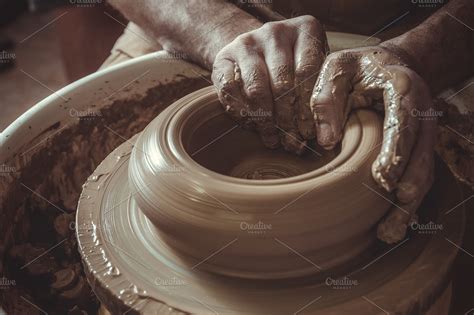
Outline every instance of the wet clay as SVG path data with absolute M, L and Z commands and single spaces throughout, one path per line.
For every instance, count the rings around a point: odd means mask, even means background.
M 349 156 L 357 155 L 357 146 L 364 146 L 364 131 L 381 134 L 380 122 L 373 113 L 362 111 L 350 118 L 345 136 L 354 141 L 343 142 L 339 152 L 327 157 L 326 165 L 302 174 L 257 180 L 243 178 L 232 172 L 239 162 L 211 171 L 195 158 L 197 148 L 192 145 L 208 122 L 221 117 L 215 94 L 198 91 L 167 109 L 140 134 L 121 145 L 106 158 L 86 181 L 79 203 L 77 219 L 77 235 L 86 273 L 98 297 L 113 315 L 130 310 L 144 314 L 205 314 L 209 313 L 228 314 L 288 314 L 298 312 L 306 305 L 304 311 L 313 314 L 377 314 L 381 311 L 366 300 L 377 300 L 387 311 L 408 314 L 415 308 L 424 314 L 444 291 L 444 281 L 433 281 L 433 274 L 445 280 L 456 251 L 444 238 L 459 240 L 463 230 L 457 228 L 463 219 L 457 216 L 443 216 L 443 228 L 435 238 L 415 233 L 395 250 L 379 243 L 358 254 L 349 253 L 349 260 L 331 265 L 330 254 L 321 249 L 315 257 L 304 248 L 315 249 L 321 243 L 334 240 L 367 221 L 372 209 L 364 208 L 357 212 L 356 203 L 343 202 L 345 209 L 335 207 L 331 209 L 302 207 L 297 200 L 276 214 L 275 205 L 280 195 L 291 191 L 282 192 L 280 187 L 324 177 L 332 170 L 332 176 L 350 182 L 351 174 L 340 175 L 350 159 L 339 159 L 353 146 Z M 452 185 L 454 178 L 447 176 L 449 180 L 443 184 L 437 183 L 420 211 L 421 220 L 436 220 L 438 214 L 456 199 L 443 185 Z M 361 246 L 360 239 L 351 238 L 331 248 L 339 255 L 350 247 Z M 324 197 L 318 185 L 315 196 L 310 190 L 311 201 L 334 202 Z M 363 164 L 366 170 L 357 176 L 360 181 L 364 174 L 370 179 L 370 159 Z M 267 188 L 269 198 L 265 202 L 253 203 L 254 198 L 265 197 L 262 188 Z M 442 164 L 437 170 L 443 177 L 449 174 Z M 346 199 L 351 196 L 347 189 L 343 192 Z M 376 239 L 373 228 L 369 237 Z M 351 215 L 365 217 L 359 221 Z M 351 216 L 347 220 L 341 219 L 343 215 Z M 217 125 L 225 125 L 223 118 Z M 276 163 L 275 169 L 284 170 Z M 170 136 L 168 143 L 161 141 Z M 181 138 L 174 138 L 177 131 Z M 286 273 L 285 266 L 292 266 Z M 407 294 L 416 290 L 417 295 Z M 194 100 L 196 106 L 188 106 Z M 334 226 L 324 229 L 325 224 Z
M 376 238 L 370 231 L 383 216 L 391 204 L 359 183 L 361 182 L 382 193 L 371 178 L 370 167 L 377 153 L 374 149 L 381 141 L 381 121 L 374 112 L 361 111 L 350 120 L 339 155 L 322 154 L 309 147 L 307 158 L 292 157 L 265 149 L 254 135 L 241 130 L 221 111 L 215 90 L 211 87 L 196 92 L 175 103 L 150 124 L 139 138 L 130 158 L 129 171 L 130 189 L 139 208 L 158 229 L 165 242 L 182 254 L 188 265 L 198 263 L 222 245 L 223 240 L 231 241 L 240 235 L 229 253 L 217 256 L 210 262 L 203 262 L 198 268 L 218 273 L 249 278 L 283 278 L 307 275 L 315 272 L 314 266 L 309 266 L 297 256 L 288 256 L 286 248 L 274 240 L 282 238 L 302 255 L 318 262 L 321 268 L 331 268 L 346 262 L 366 249 Z M 261 223 L 273 227 L 257 240 L 251 235 L 241 233 L 240 222 Z M 339 223 L 352 221 L 351 229 L 337 230 Z M 358 200 L 358 205 L 347 206 L 350 200 Z M 245 180 L 260 178 L 268 180 Z M 344 191 L 344 198 L 339 194 Z
M 81 309 L 92 313 L 99 305 L 84 276 L 76 246 L 74 215 L 83 183 L 100 162 L 116 147 L 126 139 L 140 131 L 169 104 L 181 97 L 207 84 L 203 79 L 183 79 L 153 87 L 142 96 L 132 95 L 127 99 L 114 100 L 109 106 L 104 107 L 100 104 L 91 104 L 91 108 L 97 108 L 100 114 L 93 117 L 85 117 L 65 125 L 59 122 L 50 127 L 55 131 L 60 131 L 47 141 L 42 141 L 39 136 L 17 153 L 7 164 L 14 171 L 2 172 L 0 178 L 0 194 L 1 210 L 0 227 L 1 235 L 0 253 L 3 258 L 0 264 L 0 274 L 8 279 L 15 279 L 15 285 L 0 291 L 0 298 L 2 306 L 8 314 L 32 314 L 41 313 L 21 297 L 34 303 L 50 313 L 65 314 L 76 305 Z M 21 269 L 26 263 L 60 242 L 61 243 L 32 263 Z M 62 285 L 57 279 L 71 279 L 70 284 Z M 64 102 L 64 110 L 68 110 L 68 103 Z M 45 202 L 39 194 L 52 203 Z M 110 132 L 106 126 L 118 133 Z M 34 190 L 37 194 L 32 193 L 28 188 Z

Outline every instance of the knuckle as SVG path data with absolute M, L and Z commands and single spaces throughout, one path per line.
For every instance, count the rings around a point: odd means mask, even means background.
M 225 46 L 221 49 L 220 49 L 215 58 L 214 65 L 224 62 L 232 58 L 233 54 L 233 50 L 231 48 L 232 43 Z
M 336 51 L 338 52 L 334 52 L 328 55 L 326 61 L 327 63 L 332 64 L 339 62 L 347 57 L 347 53 L 346 55 L 343 51 Z
M 300 26 L 298 27 L 300 35 L 301 34 L 312 35 L 312 38 L 317 40 L 314 40 L 320 44 L 324 44 L 327 40 L 326 35 L 324 31 L 324 29 L 320 22 L 315 18 L 314 17 L 309 15 L 305 15 L 300 17 L 300 22 L 299 20 Z
M 215 61 L 214 60 L 215 64 L 217 61 L 225 59 L 226 55 L 227 57 L 227 52 L 228 46 L 224 46 L 223 48 L 219 50 L 220 51 L 216 54 Z
M 354 65 L 354 62 L 357 62 L 357 56 L 353 52 L 349 50 L 344 50 L 346 51 L 340 51 L 332 53 L 328 55 L 325 61 L 325 65 L 329 68 L 335 70 L 340 68 L 344 68 L 348 66 Z
M 271 49 L 277 51 L 284 51 L 288 49 L 291 45 L 290 40 L 292 32 L 291 26 L 284 24 L 280 22 L 269 22 L 262 27 L 262 31 L 258 33 L 258 38 L 261 43 L 262 47 L 267 47 L 267 49 Z
M 268 22 L 264 24 L 264 25 L 261 29 L 267 33 L 274 34 L 281 34 L 281 33 L 286 31 L 288 27 L 285 23 L 277 22 Z
M 253 46 L 255 43 L 255 39 L 253 34 L 249 33 L 245 33 L 236 37 L 233 43 L 234 45 L 245 46 Z
M 311 27 L 318 28 L 322 25 L 320 23 L 314 16 L 308 15 L 302 15 L 304 16 L 300 16 L 299 18 L 301 22 Z

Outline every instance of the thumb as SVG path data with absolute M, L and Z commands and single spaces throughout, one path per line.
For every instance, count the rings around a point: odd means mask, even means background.
M 348 100 L 349 94 L 352 89 L 352 81 L 355 75 L 354 70 L 355 67 L 344 63 L 340 54 L 329 56 L 322 68 L 312 94 L 310 105 L 316 128 L 316 134 L 318 142 L 321 146 L 328 150 L 333 149 L 336 144 L 341 140 L 344 125 L 349 111 Z

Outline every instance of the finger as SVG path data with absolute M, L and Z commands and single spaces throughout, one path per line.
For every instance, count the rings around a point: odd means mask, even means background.
M 297 121 L 299 132 L 304 139 L 313 139 L 315 136 L 315 125 L 310 106 L 311 95 L 319 73 L 319 71 L 328 51 L 326 35 L 321 25 L 314 19 L 309 19 L 307 22 L 298 27 L 298 36 L 295 43 L 294 50 L 295 78 L 295 85 L 297 97 L 296 109 L 297 113 Z
M 433 157 L 430 158 L 425 155 L 423 159 L 424 165 L 421 161 L 409 166 L 411 169 L 409 174 L 405 175 L 402 181 L 404 181 L 399 188 L 400 189 L 405 185 L 407 186 L 408 190 L 399 190 L 396 197 L 400 196 L 400 192 L 404 193 L 407 192 L 410 197 L 405 204 L 402 200 L 403 197 L 399 199 L 399 205 L 392 207 L 388 214 L 379 225 L 377 231 L 378 238 L 388 243 L 395 243 L 401 240 L 405 237 L 406 231 L 409 225 L 416 217 L 415 213 L 432 184 L 433 180 L 434 164 Z M 423 170 L 418 172 L 414 169 L 417 167 Z M 407 177 L 405 182 L 405 177 Z
M 250 109 L 241 112 L 241 116 L 246 116 L 246 119 L 253 122 L 265 146 L 271 148 L 275 148 L 279 146 L 280 141 L 277 129 L 273 117 L 273 103 L 269 77 L 265 61 L 263 57 L 263 53 L 251 48 L 254 45 L 251 43 L 247 43 L 240 45 L 240 49 L 235 54 L 236 61 L 240 68 L 243 84 L 242 89 Z
M 397 187 L 397 198 L 403 203 L 409 203 L 415 201 L 420 201 L 424 196 L 430 187 L 433 181 L 434 157 L 434 150 L 436 131 L 436 117 L 430 117 L 420 122 L 420 130 L 416 145 L 411 156 L 406 170 Z
M 385 113 L 383 137 L 383 143 L 381 147 L 381 151 L 372 166 L 372 173 L 375 180 L 388 191 L 392 191 L 396 187 L 398 179 L 401 177 L 409 160 L 415 141 L 419 126 L 419 121 L 410 113 L 415 109 L 417 105 L 430 103 L 430 98 L 428 89 L 419 76 L 411 70 L 400 66 L 387 66 L 385 75 L 389 76 L 389 79 L 382 84 L 384 89 L 383 96 L 385 107 Z
M 409 179 L 401 185 L 407 185 L 408 193 L 411 197 L 407 203 L 400 202 L 397 206 L 392 207 L 388 214 L 379 225 L 377 231 L 378 238 L 388 243 L 395 243 L 401 240 L 405 237 L 406 231 L 410 223 L 416 217 L 415 213 L 432 184 L 433 180 L 434 163 L 433 158 L 423 159 L 424 164 L 419 163 L 415 163 L 413 167 L 423 168 L 421 172 L 417 171 L 413 168 Z M 397 196 L 397 198 L 400 194 L 400 190 Z
M 298 132 L 298 128 L 295 118 L 296 117 L 295 106 L 296 94 L 294 88 L 293 46 L 296 35 L 289 32 L 287 28 L 280 28 L 279 24 L 267 23 L 265 27 L 269 28 L 268 34 L 273 34 L 271 40 L 263 39 L 269 42 L 265 45 L 264 56 L 267 68 L 273 99 L 275 118 L 281 141 L 285 150 L 300 154 L 304 149 L 304 143 Z
M 419 167 L 423 167 L 423 170 L 416 179 L 413 178 L 406 183 L 409 185 L 411 192 L 415 192 L 416 197 L 412 199 L 407 203 L 400 202 L 399 205 L 392 207 L 388 214 L 379 225 L 377 229 L 377 235 L 379 239 L 389 244 L 398 242 L 405 237 L 407 229 L 411 222 L 416 221 L 416 211 L 419 207 L 424 197 L 431 187 L 433 180 L 434 163 L 432 158 L 428 161 L 425 160 L 425 165 L 416 165 Z
M 312 94 L 310 106 L 312 111 L 316 129 L 316 135 L 319 144 L 326 149 L 332 149 L 341 140 L 344 126 L 350 108 L 348 105 L 348 96 L 352 88 L 352 83 L 356 74 L 356 57 L 351 53 L 343 52 L 329 55 L 322 67 Z
M 405 172 L 398 185 L 397 190 L 397 197 L 401 209 L 394 208 L 389 213 L 382 223 L 378 226 L 378 237 L 382 240 L 391 243 L 397 242 L 404 238 L 407 229 L 424 197 L 429 190 L 434 180 L 434 156 L 433 150 L 435 142 L 436 128 L 436 117 L 423 117 L 420 123 L 420 129 L 418 138 Z
M 404 239 L 408 227 L 408 223 L 412 217 L 410 213 L 414 212 L 419 205 L 414 203 L 402 206 L 397 205 L 390 208 L 389 212 L 382 222 L 378 224 L 377 231 L 377 238 L 389 244 L 396 243 Z
M 240 122 L 245 118 L 240 114 L 246 107 L 245 103 L 242 96 L 242 84 L 240 76 L 240 71 L 235 61 L 227 57 L 220 57 L 218 56 L 215 61 L 213 66 L 213 70 L 211 78 L 216 88 L 221 103 L 227 113 Z

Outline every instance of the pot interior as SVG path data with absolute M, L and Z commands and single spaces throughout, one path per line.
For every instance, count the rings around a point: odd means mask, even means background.
M 314 141 L 309 141 L 305 152 L 300 156 L 287 152 L 283 148 L 271 149 L 264 147 L 258 134 L 254 131 L 243 128 L 223 111 L 222 105 L 218 102 L 211 102 L 200 107 L 189 116 L 184 123 L 181 130 L 181 140 L 185 150 L 193 160 L 208 169 L 224 175 L 245 179 L 262 180 L 286 178 L 303 174 L 324 166 L 337 156 L 340 150 L 339 146 L 330 152 L 316 145 Z

